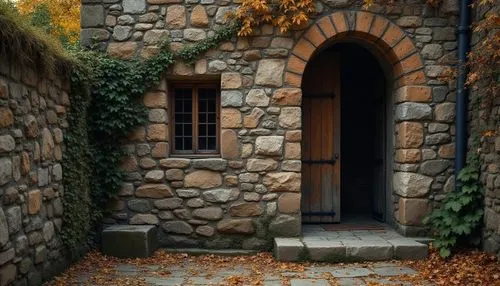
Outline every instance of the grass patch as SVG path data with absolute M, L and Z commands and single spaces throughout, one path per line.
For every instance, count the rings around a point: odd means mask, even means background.
M 13 5 L 4 0 L 0 0 L 0 54 L 4 54 L 12 62 L 20 63 L 24 66 L 28 66 L 39 72 L 48 73 L 52 75 L 56 74 L 69 76 L 71 68 L 78 63 L 70 54 L 66 52 L 58 40 L 47 34 L 42 30 L 31 25 L 30 19 L 20 14 Z

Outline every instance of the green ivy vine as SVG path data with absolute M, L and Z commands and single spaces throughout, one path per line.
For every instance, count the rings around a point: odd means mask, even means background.
M 484 212 L 484 194 L 483 187 L 480 181 L 480 176 L 481 164 L 479 155 L 476 151 L 479 147 L 479 136 L 472 136 L 472 142 L 467 157 L 467 164 L 458 175 L 458 179 L 461 183 L 460 189 L 447 193 L 442 205 L 440 209 L 436 209 L 428 216 L 424 219 L 424 223 L 430 225 L 436 233 L 436 238 L 432 245 L 439 250 L 440 256 L 445 258 L 450 256 L 454 247 L 470 245 L 477 246 L 481 240 L 481 232 L 482 220 Z
M 208 50 L 217 46 L 223 41 L 230 40 L 237 32 L 237 25 L 231 24 L 218 29 L 213 36 L 184 48 L 176 55 L 171 51 L 169 42 L 165 40 L 160 46 L 159 54 L 144 60 L 137 59 L 126 61 L 113 58 L 101 52 L 90 50 L 83 51 L 78 49 L 71 52 L 78 63 L 73 70 L 71 78 L 71 92 L 70 97 L 72 104 L 68 114 L 69 129 L 66 136 L 66 150 L 64 158 L 65 188 L 63 199 L 65 209 L 62 234 L 63 241 L 73 255 L 78 254 L 85 245 L 93 245 L 100 232 L 100 224 L 110 200 L 116 197 L 122 185 L 124 174 L 119 168 L 119 164 L 123 157 L 122 142 L 134 128 L 145 123 L 147 119 L 146 109 L 141 102 L 142 97 L 146 91 L 158 83 L 166 69 L 173 64 L 176 59 L 191 63 Z

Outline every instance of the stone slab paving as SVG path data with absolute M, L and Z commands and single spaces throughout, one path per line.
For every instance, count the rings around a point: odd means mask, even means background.
M 274 269 L 264 270 L 263 281 L 263 286 L 280 286 L 284 285 L 299 286 L 350 285 L 369 285 L 375 283 L 386 285 L 413 285 L 409 282 L 398 280 L 398 275 L 408 275 L 417 274 L 414 270 L 395 261 L 391 262 L 357 263 L 353 264 L 315 264 L 305 267 L 304 271 L 278 270 Z M 252 270 L 244 265 L 231 268 L 218 269 L 218 271 L 211 271 L 206 273 L 187 262 L 182 266 L 172 266 L 148 265 L 137 266 L 126 264 L 115 265 L 116 272 L 111 274 L 117 278 L 128 278 L 135 277 L 143 280 L 149 285 L 159 286 L 188 285 L 233 285 L 228 282 L 231 277 L 252 277 Z M 88 285 L 87 281 L 93 273 L 82 273 L 78 279 L 79 285 Z M 155 270 L 161 270 L 170 274 L 166 277 Z M 434 285 L 423 280 L 419 285 Z
M 377 261 L 395 259 L 426 259 L 428 251 L 428 246 L 411 238 L 403 237 L 392 229 L 364 230 L 355 230 L 327 231 L 322 227 L 318 225 L 309 225 L 303 227 L 303 236 L 296 238 L 275 238 L 275 247 L 274 252 L 277 259 L 281 261 L 301 261 L 305 260 L 314 261 L 340 262 L 361 261 Z

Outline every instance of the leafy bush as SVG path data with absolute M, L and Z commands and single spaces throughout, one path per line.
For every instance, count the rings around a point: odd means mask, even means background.
M 484 209 L 483 203 L 484 201 L 483 189 L 479 178 L 480 174 L 480 164 L 479 155 L 473 151 L 477 149 L 472 146 L 468 154 L 467 166 L 463 168 L 459 174 L 458 178 L 461 184 L 458 190 L 447 193 L 441 208 L 434 211 L 424 219 L 424 223 L 428 224 L 435 230 L 437 235 L 433 245 L 440 250 L 439 252 L 442 257 L 449 257 L 452 253 L 452 249 L 457 246 L 472 245 L 477 246 L 480 242 L 480 234 Z

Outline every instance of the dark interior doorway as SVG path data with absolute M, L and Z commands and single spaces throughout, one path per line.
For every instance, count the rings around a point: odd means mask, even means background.
M 352 43 L 342 43 L 331 48 L 340 53 L 341 65 L 341 152 L 342 156 L 341 187 L 341 208 L 343 216 L 371 217 L 384 222 L 385 212 L 385 197 L 386 191 L 385 180 L 386 113 L 386 79 L 383 71 L 377 60 L 370 52 L 360 45 Z

